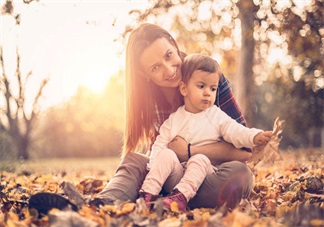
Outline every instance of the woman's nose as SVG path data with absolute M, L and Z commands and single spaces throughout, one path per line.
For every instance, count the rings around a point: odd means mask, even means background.
M 173 71 L 173 66 L 170 64 L 165 64 L 164 67 L 164 75 L 167 76 L 173 76 L 174 70 Z

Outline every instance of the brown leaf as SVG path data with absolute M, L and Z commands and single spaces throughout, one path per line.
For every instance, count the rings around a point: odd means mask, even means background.
M 272 135 L 269 142 L 266 145 L 254 147 L 253 152 L 251 157 L 248 161 L 248 166 L 252 169 L 256 168 L 257 165 L 262 161 L 263 164 L 272 164 L 277 160 L 282 159 L 280 154 L 279 151 L 279 144 L 281 140 L 281 134 L 283 131 L 285 123 L 285 121 L 280 119 L 278 116 L 276 120 L 275 119 Z
M 81 194 L 73 184 L 67 181 L 66 181 L 61 184 L 61 185 L 65 194 L 68 196 L 69 200 L 77 205 L 77 207 L 81 207 L 85 202 L 83 196 Z

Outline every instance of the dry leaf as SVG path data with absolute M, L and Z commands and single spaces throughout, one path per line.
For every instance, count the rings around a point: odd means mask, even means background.
M 171 211 L 177 213 L 181 212 L 179 211 L 177 202 L 173 201 L 172 203 L 171 201 L 170 207 Z
M 262 161 L 263 164 L 272 164 L 277 160 L 282 159 L 280 154 L 279 151 L 279 145 L 281 138 L 281 134 L 283 131 L 285 123 L 285 121 L 280 119 L 278 116 L 274 123 L 272 134 L 270 140 L 266 145 L 254 147 L 253 150 L 251 158 L 248 161 L 248 165 L 251 169 L 256 168 L 257 165 Z
M 246 225 L 255 227 L 272 226 L 297 226 L 304 222 L 306 226 L 321 226 L 324 222 L 324 199 L 323 195 L 324 179 L 324 162 L 323 149 L 302 149 L 284 152 L 281 155 L 285 161 L 278 165 L 267 168 L 261 168 L 255 171 L 255 183 L 252 193 L 249 198 L 250 206 L 246 203 L 242 203 L 231 212 L 221 208 L 197 208 L 184 213 L 178 213 L 175 207 L 172 212 L 163 210 L 163 203 L 161 198 L 154 202 L 154 209 L 148 210 L 144 202 L 135 204 L 125 201 L 115 201 L 113 205 L 105 205 L 97 207 L 91 207 L 86 203 L 79 209 L 72 214 L 71 210 L 51 210 L 51 215 L 57 218 L 58 223 L 64 224 L 68 221 L 82 225 L 87 225 L 87 220 L 95 222 L 97 227 L 112 226 L 196 226 L 224 227 L 237 225 L 242 226 Z M 9 226 L 50 226 L 49 215 L 45 215 L 39 220 L 37 211 L 28 210 L 28 204 L 31 200 L 31 196 L 46 190 L 52 190 L 51 185 L 61 185 L 65 181 L 70 181 L 76 186 L 80 185 L 84 189 L 79 191 L 86 202 L 90 198 L 96 198 L 97 189 L 101 187 L 100 175 L 94 175 L 85 179 L 89 174 L 80 169 L 71 171 L 68 175 L 45 175 L 33 173 L 27 175 L 2 171 L 0 175 L 0 227 Z M 47 201 L 45 196 L 40 202 L 43 204 Z
M 127 203 L 123 205 L 121 209 L 121 214 L 127 214 L 131 212 L 135 209 L 136 205 L 135 203 Z

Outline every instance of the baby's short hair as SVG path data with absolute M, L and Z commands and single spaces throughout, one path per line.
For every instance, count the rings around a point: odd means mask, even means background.
M 206 72 L 214 73 L 218 73 L 221 77 L 222 72 L 220 67 L 216 60 L 206 55 L 198 53 L 194 54 L 191 54 L 186 56 L 183 61 L 181 68 L 182 76 L 182 81 L 187 84 L 192 75 L 194 71 L 199 70 Z

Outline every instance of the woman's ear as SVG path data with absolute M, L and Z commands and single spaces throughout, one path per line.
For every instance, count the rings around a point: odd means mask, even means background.
M 182 80 L 179 85 L 180 92 L 184 97 L 187 96 L 187 92 L 186 85 Z

